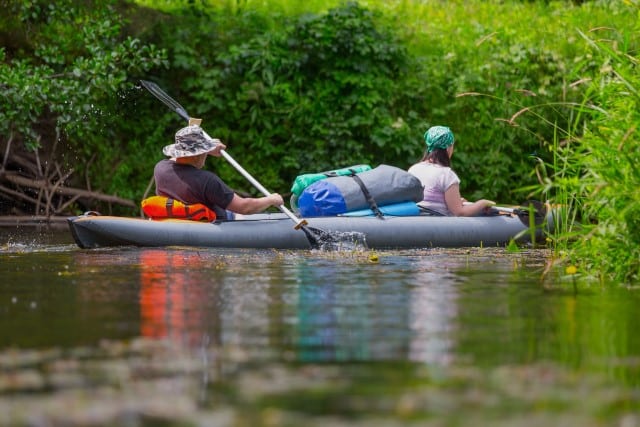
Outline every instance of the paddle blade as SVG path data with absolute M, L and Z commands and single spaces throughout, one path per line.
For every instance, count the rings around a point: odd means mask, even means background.
M 364 234 L 359 232 L 330 232 L 304 225 L 300 227 L 306 235 L 311 245 L 312 249 L 327 251 L 343 251 L 364 250 L 368 249 L 366 242 L 366 238 Z
M 177 101 L 172 98 L 165 92 L 156 84 L 150 81 L 141 80 L 141 84 L 152 94 L 158 99 L 183 118 L 188 121 L 190 117 L 186 111 Z
M 521 208 L 514 209 L 514 212 L 525 226 L 530 226 L 531 222 L 531 217 L 533 214 L 533 224 L 537 227 L 541 226 L 546 220 L 547 216 L 547 209 L 545 204 L 539 201 L 534 200 L 530 200 L 522 204 Z

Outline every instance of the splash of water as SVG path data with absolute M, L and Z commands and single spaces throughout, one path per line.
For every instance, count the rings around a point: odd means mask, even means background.
M 368 250 L 365 234 L 360 232 L 340 232 L 334 231 L 330 233 L 324 232 L 318 239 L 318 250 L 323 251 L 364 251 Z

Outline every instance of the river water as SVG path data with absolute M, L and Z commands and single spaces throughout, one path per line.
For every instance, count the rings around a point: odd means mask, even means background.
M 67 425 L 375 426 L 415 425 L 426 426 L 640 426 L 640 293 L 637 288 L 581 283 L 554 270 L 543 275 L 551 253 L 537 248 L 513 253 L 497 248 L 330 252 L 172 248 L 158 249 L 122 248 L 83 250 L 74 245 L 68 232 L 43 233 L 7 230 L 0 237 L 0 425 Z

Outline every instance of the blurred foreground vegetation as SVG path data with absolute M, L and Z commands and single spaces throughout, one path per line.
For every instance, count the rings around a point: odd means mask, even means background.
M 570 207 L 563 214 L 563 234 L 556 241 L 558 249 L 575 251 L 567 257 L 584 271 L 594 270 L 630 281 L 636 281 L 640 262 L 637 185 L 638 65 L 638 0 L 616 1 L 363 1 L 359 2 L 270 0 L 266 1 L 60 1 L 56 2 L 1 0 L 5 12 L 0 19 L 0 83 L 3 97 L 0 118 L 1 179 L 12 171 L 59 186 L 82 188 L 138 202 L 148 190 L 153 166 L 162 157 L 161 148 L 170 142 L 183 121 L 138 85 L 140 79 L 154 80 L 193 115 L 204 119 L 203 127 L 226 143 L 231 154 L 270 190 L 286 194 L 296 175 L 364 163 L 374 166 L 384 163 L 407 168 L 422 155 L 424 130 L 437 123 L 452 127 L 458 143 L 453 165 L 462 178 L 462 192 L 469 200 L 481 197 L 514 204 L 534 196 Z M 46 203 L 40 201 L 43 186 L 26 188 L 15 180 L 0 180 L 0 212 L 66 214 L 95 209 L 135 215 L 137 209 L 76 195 L 53 204 L 57 192 L 51 191 Z M 222 159 L 208 165 L 240 192 L 258 193 Z M 624 250 L 624 260 L 599 255 Z

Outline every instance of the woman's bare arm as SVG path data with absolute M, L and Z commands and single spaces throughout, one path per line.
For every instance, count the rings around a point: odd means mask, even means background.
M 472 203 L 465 204 L 460 194 L 459 185 L 457 184 L 452 184 L 445 192 L 445 202 L 449 211 L 456 216 L 476 216 L 486 209 L 496 204 L 492 201 L 482 199 Z

